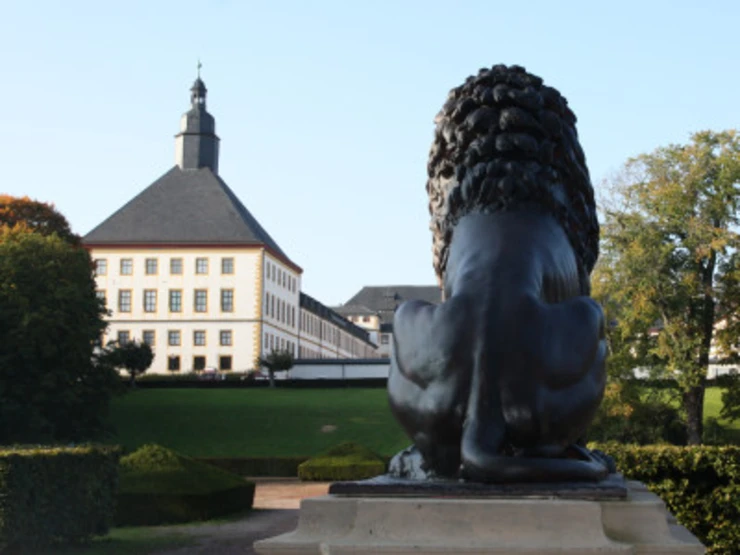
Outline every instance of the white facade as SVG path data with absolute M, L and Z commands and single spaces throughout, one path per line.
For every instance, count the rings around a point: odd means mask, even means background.
M 150 340 L 156 356 L 149 372 L 186 371 L 211 367 L 227 370 L 245 371 L 252 368 L 257 352 L 261 316 L 256 302 L 259 284 L 258 273 L 264 249 L 230 248 L 137 248 L 93 247 L 90 254 L 96 262 L 96 285 L 98 294 L 105 297 L 109 315 L 109 325 L 102 343 L 123 339 Z
M 145 247 L 94 246 L 89 249 L 96 264 L 96 288 L 100 296 L 106 299 L 109 326 L 101 342 L 137 340 L 150 342 L 156 355 L 148 373 L 188 372 L 211 368 L 227 371 L 245 372 L 254 369 L 256 358 L 273 350 L 288 350 L 297 358 L 371 358 L 377 356 L 374 346 L 347 330 L 348 322 L 337 315 L 320 315 L 300 307 L 301 273 L 262 247 Z
M 292 268 L 269 253 L 265 253 L 262 269 L 262 311 L 263 317 L 261 335 L 262 352 L 268 353 L 273 350 L 288 350 L 296 357 L 299 350 L 298 322 L 300 317 L 300 274 Z

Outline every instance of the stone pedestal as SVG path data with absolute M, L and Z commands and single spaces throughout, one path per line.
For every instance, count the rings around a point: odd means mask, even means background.
M 556 498 L 510 497 L 484 498 L 389 496 L 367 496 L 363 497 L 332 495 L 302 500 L 298 529 L 293 532 L 255 543 L 256 552 L 263 555 L 424 554 L 571 554 L 700 555 L 705 549 L 692 534 L 675 522 L 660 499 L 636 482 L 629 482 L 627 499 L 585 500 Z

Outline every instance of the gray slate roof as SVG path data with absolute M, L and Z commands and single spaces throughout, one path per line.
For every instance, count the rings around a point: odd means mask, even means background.
M 175 166 L 108 218 L 84 236 L 83 243 L 87 245 L 106 244 L 243 244 L 265 245 L 278 255 L 293 263 L 221 178 L 207 168 L 192 170 L 183 170 Z
M 388 286 L 365 286 L 355 295 L 345 303 L 344 307 L 360 306 L 379 314 L 382 324 L 392 324 L 395 308 L 404 301 L 415 299 L 437 304 L 441 302 L 441 290 L 437 285 L 426 286 L 390 285 Z
M 376 315 L 378 311 L 374 311 L 364 306 L 360 305 L 340 305 L 342 306 L 329 307 L 333 310 L 343 316 L 351 315 L 353 316 Z

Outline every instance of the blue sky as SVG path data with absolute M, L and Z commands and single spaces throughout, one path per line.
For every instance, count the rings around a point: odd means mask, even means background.
M 125 2 L 49 1 L 4 3 L 0 31 L 2 62 L 0 160 L 5 174 L 0 191 L 55 203 L 79 234 L 87 232 L 174 165 L 174 136 L 187 103 L 198 57 L 221 142 L 220 174 L 292 259 L 304 268 L 303 290 L 329 305 L 344 302 L 364 285 L 433 283 L 425 181 L 426 158 L 433 134 L 433 118 L 450 90 L 480 68 L 498 63 L 521 64 L 564 93 L 579 119 L 578 130 L 596 188 L 629 157 L 670 143 L 685 142 L 694 130 L 738 128 L 740 120 L 740 60 L 737 30 L 740 25 L 740 3 L 734 0 L 613 2 L 379 1 L 130 1 Z

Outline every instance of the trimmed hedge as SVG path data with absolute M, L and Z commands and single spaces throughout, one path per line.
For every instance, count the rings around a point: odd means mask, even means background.
M 248 457 L 240 458 L 196 458 L 195 460 L 212 465 L 227 471 L 241 476 L 262 477 L 297 477 L 299 465 L 310 458 L 306 456 L 302 457 Z
M 253 503 L 255 484 L 224 470 L 178 454 L 163 447 L 149 444 L 120 460 L 120 487 L 115 521 L 117 525 L 154 525 L 204 520 L 250 509 Z
M 350 442 L 346 442 L 336 446 L 321 454 L 303 463 L 298 466 L 298 476 L 301 480 L 330 481 L 359 480 L 373 477 L 384 473 L 386 469 L 385 461 L 366 447 Z
M 614 457 L 617 467 L 626 477 L 644 482 L 650 490 L 660 496 L 676 519 L 702 541 L 708 549 L 707 553 L 732 555 L 740 553 L 740 447 L 734 446 L 719 447 L 707 446 L 680 447 L 674 446 L 641 446 L 607 443 L 592 445 Z
M 106 534 L 113 520 L 115 505 L 115 493 L 118 478 L 117 467 L 121 451 L 119 447 L 87 445 L 75 447 L 19 447 L 0 450 L 0 544 L 16 549 L 46 546 L 57 543 L 86 543 L 93 536 Z

